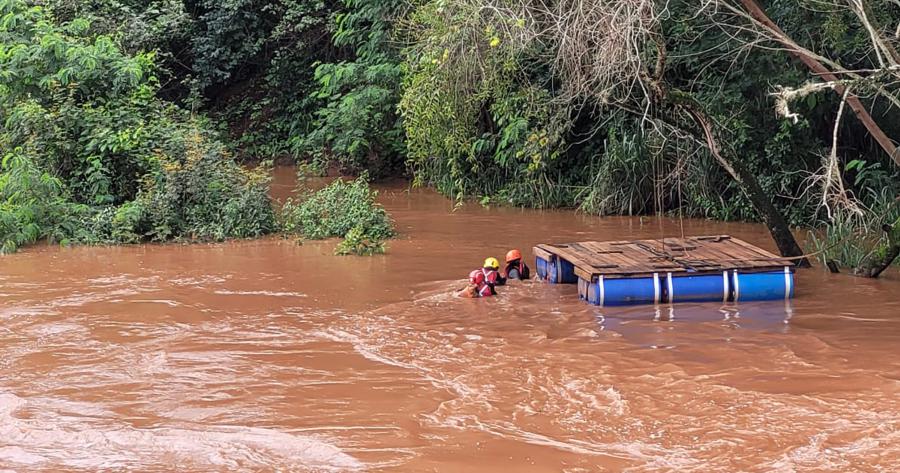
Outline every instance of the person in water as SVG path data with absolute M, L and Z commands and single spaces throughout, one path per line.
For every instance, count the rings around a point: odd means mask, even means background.
M 492 286 L 487 284 L 483 270 L 476 269 L 469 274 L 469 283 L 459 294 L 460 297 L 473 298 L 496 296 L 496 293 Z
M 506 264 L 504 273 L 505 273 L 507 279 L 516 279 L 523 280 L 530 279 L 530 269 L 523 261 L 521 253 L 518 249 L 513 249 L 506 254 Z
M 488 297 L 497 295 L 496 286 L 500 286 L 506 284 L 506 279 L 500 274 L 499 270 L 500 264 L 496 258 L 491 257 L 486 259 L 482 268 L 472 271 L 469 275 L 469 284 L 458 294 L 462 297 L 474 298 L 481 297 Z
M 500 267 L 499 261 L 496 258 L 490 257 L 485 260 L 482 270 L 484 274 L 486 284 L 491 287 L 491 289 L 496 295 L 495 287 L 505 285 L 507 279 L 501 275 L 499 271 Z

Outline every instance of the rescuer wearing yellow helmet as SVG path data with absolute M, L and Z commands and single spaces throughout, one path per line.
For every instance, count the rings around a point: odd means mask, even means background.
M 490 258 L 485 259 L 483 267 L 495 270 L 499 270 L 500 265 L 499 261 L 496 258 L 492 257 L 488 257 Z
M 482 270 L 484 277 L 485 284 L 490 288 L 490 292 L 494 295 L 496 295 L 495 287 L 504 285 L 506 283 L 506 279 L 499 273 L 500 263 L 495 257 L 489 257 L 484 262 Z

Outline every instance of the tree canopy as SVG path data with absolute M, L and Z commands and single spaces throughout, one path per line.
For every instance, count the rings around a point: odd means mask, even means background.
M 407 177 L 458 199 L 534 207 L 569 207 L 600 215 L 664 212 L 727 220 L 764 220 L 771 228 L 791 225 L 834 227 L 835 221 L 851 222 L 852 233 L 870 241 L 887 241 L 880 228 L 898 219 L 900 104 L 900 3 L 870 0 L 715 0 L 703 2 L 639 0 L 412 0 L 157 0 L 146 2 L 127 0 L 0 0 L 0 95 L 5 205 L 0 222 L 31 230 L 7 240 L 21 243 L 46 236 L 73 238 L 72 218 L 111 228 L 104 220 L 139 222 L 120 231 L 134 239 L 248 236 L 273 230 L 261 179 L 233 161 L 289 160 L 321 172 Z M 190 155 L 227 163 L 222 189 L 213 195 L 177 197 L 202 206 L 224 197 L 236 209 L 228 222 L 199 211 L 148 211 L 171 183 L 174 164 L 191 164 Z M 20 211 L 28 200 L 56 202 L 67 209 Z

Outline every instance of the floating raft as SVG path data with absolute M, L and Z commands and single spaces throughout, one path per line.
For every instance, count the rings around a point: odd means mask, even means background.
M 601 306 L 684 302 L 774 300 L 790 299 L 794 295 L 794 265 L 792 261 L 778 256 L 736 238 L 725 235 L 653 240 L 598 242 L 584 242 L 552 245 L 544 244 L 534 247 L 538 277 L 555 284 L 577 284 L 581 298 L 592 304 Z

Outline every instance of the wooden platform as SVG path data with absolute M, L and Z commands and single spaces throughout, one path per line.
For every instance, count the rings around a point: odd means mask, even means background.
M 793 262 L 733 237 L 726 235 L 683 238 L 668 238 L 661 240 L 648 240 L 601 242 L 584 242 L 564 244 L 544 244 L 534 247 L 535 256 L 549 261 L 552 254 L 575 265 L 575 275 L 589 282 L 593 277 L 602 275 L 606 278 L 631 278 L 651 276 L 655 273 L 671 273 L 676 276 L 680 273 L 708 273 L 738 270 L 745 272 L 762 272 L 782 269 L 787 266 L 793 267 Z

